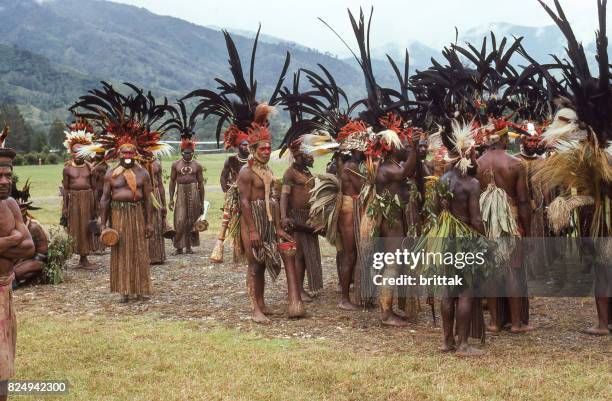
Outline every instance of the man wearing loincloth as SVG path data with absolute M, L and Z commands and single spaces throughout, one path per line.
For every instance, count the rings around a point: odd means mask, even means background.
M 12 186 L 12 161 L 17 154 L 11 149 L 4 147 L 4 142 L 8 133 L 7 127 L 0 136 L 0 311 L 2 323 L 0 327 L 0 400 L 7 400 L 7 381 L 15 375 L 14 362 L 16 346 L 17 324 L 13 305 L 12 290 L 12 283 L 15 277 L 14 266 L 17 260 L 33 257 L 35 250 L 33 241 L 23 221 L 19 207 L 14 199 L 10 198 Z
M 481 188 L 484 192 L 481 196 L 481 211 L 486 208 L 494 214 L 490 216 L 482 215 L 488 237 L 493 240 L 504 241 L 512 238 L 516 239 L 530 231 L 531 204 L 528 196 L 527 183 L 527 176 L 521 160 L 508 154 L 506 150 L 509 142 L 508 127 L 505 121 L 492 119 L 485 130 L 487 150 L 477 161 L 478 166 L 477 175 Z M 529 323 L 529 305 L 528 298 L 523 296 L 526 288 L 526 277 L 521 255 L 520 248 L 510 245 L 510 252 L 506 266 L 501 266 L 503 277 L 500 290 L 510 296 L 506 297 L 488 297 L 487 304 L 491 318 L 490 324 L 486 328 L 492 332 L 499 332 L 507 322 L 511 323 L 511 333 L 522 333 L 533 330 Z M 495 200 L 498 208 L 504 208 L 510 211 L 509 216 L 499 217 L 495 214 L 495 208 L 488 208 L 484 207 L 488 194 L 499 194 Z M 505 218 L 504 227 L 510 227 L 509 232 L 503 233 L 503 237 L 495 237 L 491 233 L 496 232 L 491 225 L 496 223 L 501 218 Z
M 231 228 L 236 226 L 237 222 L 237 209 L 239 202 L 236 181 L 241 168 L 245 165 L 249 158 L 248 135 L 237 129 L 229 129 L 225 132 L 224 139 L 224 150 L 237 149 L 238 153 L 227 158 L 220 176 L 220 181 L 221 187 L 224 193 L 224 202 L 222 212 L 222 225 L 210 258 L 213 263 L 223 263 L 224 244 L 228 230 L 230 230 L 233 249 L 233 257 L 234 263 L 239 262 L 242 256 L 239 234 L 235 229 L 233 233 Z
M 282 192 L 280 202 L 280 209 L 282 226 L 285 231 L 291 232 L 296 242 L 297 247 L 295 261 L 297 278 L 302 300 L 307 303 L 312 301 L 311 295 L 304 290 L 304 280 L 307 272 L 310 292 L 315 296 L 323 287 L 323 282 L 320 250 L 318 238 L 312 227 L 307 224 L 310 210 L 309 200 L 311 191 L 314 187 L 314 178 L 310 170 L 314 162 L 313 156 L 304 152 L 301 148 L 302 138 L 298 138 L 288 146 L 294 161 L 286 171 L 283 177 Z
M 202 166 L 194 160 L 195 142 L 187 137 L 181 140 L 180 148 L 182 158 L 172 164 L 169 188 L 169 194 L 170 198 L 169 209 L 174 211 L 174 228 L 176 232 L 174 239 L 174 246 L 176 249 L 176 254 L 182 254 L 184 249 L 187 254 L 193 253 L 192 247 L 199 246 L 199 233 L 194 229 L 194 225 L 204 210 L 203 206 L 205 193 Z M 174 196 L 176 190 L 176 203 Z
M 67 231 L 74 241 L 74 252 L 81 256 L 77 268 L 86 269 L 95 269 L 95 265 L 88 260 L 88 255 L 94 250 L 93 235 L 89 228 L 91 221 L 95 219 L 97 212 L 97 204 L 95 200 L 93 176 L 90 166 L 85 160 L 85 156 L 79 152 L 84 145 L 90 145 L 93 131 L 90 125 L 82 121 L 70 126 L 69 131 L 65 132 L 66 138 L 64 145 L 71 154 L 72 158 L 67 163 L 63 170 L 63 206 L 62 215 L 67 222 Z
M 268 127 L 267 115 L 274 109 L 266 104 L 258 104 L 254 114 L 254 119 L 249 128 L 249 145 L 252 158 L 240 172 L 238 178 L 238 187 L 241 204 L 241 215 L 240 228 L 242 243 L 248 262 L 247 286 L 253 310 L 252 319 L 258 323 L 270 323 L 266 315 L 270 313 L 264 302 L 265 274 L 266 270 L 274 281 L 281 271 L 281 259 L 285 266 L 289 302 L 288 311 L 289 317 L 301 317 L 304 313 L 295 268 L 295 240 L 280 227 L 280 214 L 278 204 L 271 195 L 274 176 L 268 165 L 271 151 L 271 137 Z
M 472 157 L 474 141 L 472 132 L 469 127 L 461 126 L 457 121 L 453 121 L 451 135 L 444 133 L 449 151 L 449 171 L 440 178 L 439 191 L 441 209 L 431 230 L 440 234 L 439 227 L 450 221 L 454 223 L 448 226 L 454 228 L 445 234 L 448 239 L 459 238 L 467 244 L 484 235 L 484 227 L 481 217 L 479 202 L 481 190 L 478 180 L 474 178 L 476 164 Z M 468 340 L 469 336 L 484 340 L 485 333 L 483 312 L 481 299 L 473 297 L 473 283 L 456 288 L 449 286 L 444 288 L 441 303 L 441 309 L 443 328 L 443 352 L 456 351 L 457 356 L 481 356 L 484 352 L 469 345 Z M 446 265 L 444 275 L 463 274 L 462 270 Z M 425 232 L 425 238 L 432 235 Z

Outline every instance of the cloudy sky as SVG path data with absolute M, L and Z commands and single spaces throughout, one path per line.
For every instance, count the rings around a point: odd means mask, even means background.
M 454 25 L 462 32 L 475 27 L 485 27 L 492 23 L 501 22 L 538 27 L 553 24 L 551 20 L 536 0 L 379 0 L 375 1 L 343 0 L 173 0 L 112 0 L 118 2 L 143 7 L 157 14 L 174 16 L 201 25 L 255 31 L 259 22 L 263 23 L 261 32 L 325 51 L 342 55 L 346 52 L 341 43 L 317 18 L 321 17 L 345 37 L 351 37 L 346 8 L 357 12 L 360 6 L 369 10 L 375 4 L 372 32 L 372 46 L 379 46 L 391 42 L 407 44 L 415 39 L 437 49 L 454 39 Z M 580 40 L 592 41 L 597 23 L 597 13 L 596 0 L 560 0 Z M 612 18 L 610 6 L 608 10 L 608 19 Z M 553 0 L 543 0 L 548 4 L 553 5 Z

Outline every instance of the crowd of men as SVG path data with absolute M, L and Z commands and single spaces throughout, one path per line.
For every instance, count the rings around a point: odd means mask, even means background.
M 74 242 L 74 252 L 79 255 L 78 269 L 95 269 L 88 256 L 110 247 L 110 288 L 126 303 L 133 297 L 146 300 L 152 293 L 150 264 L 166 262 L 164 238 L 171 238 L 177 254 L 190 253 L 200 244 L 198 226 L 205 211 L 203 167 L 194 160 L 196 120 L 216 117 L 217 140 L 238 153 L 226 160 L 219 182 L 225 195 L 221 231 L 211 256 L 212 262 L 223 262 L 224 242 L 231 242 L 235 262 L 247 264 L 247 290 L 255 323 L 270 323 L 264 297 L 266 272 L 274 282 L 284 267 L 287 282 L 289 318 L 303 317 L 306 304 L 324 288 L 319 239 L 320 235 L 337 249 L 338 309 L 349 312 L 377 305 L 382 325 L 405 328 L 415 317 L 420 296 L 433 306 L 433 297 L 406 286 L 374 285 L 371 257 L 375 246 L 393 252 L 396 238 L 412 238 L 420 250 L 435 250 L 439 244 L 431 238 L 496 241 L 496 267 L 504 277 L 484 300 L 470 285 L 444 288 L 440 302 L 444 335 L 442 350 L 469 357 L 484 352 L 468 344 L 469 336 L 484 340 L 484 331 L 522 333 L 530 331 L 528 298 L 524 292 L 528 267 L 542 262 L 542 247 L 516 247 L 518 239 L 570 235 L 595 238 L 609 238 L 612 189 L 612 99 L 605 29 L 606 1 L 598 1 L 600 29 L 597 39 L 598 77 L 591 76 L 584 51 L 577 43 L 559 4 L 556 12 L 544 6 L 568 40 L 567 61 L 542 66 L 529 56 L 517 37 L 509 47 L 491 35 L 492 49 L 463 48 L 455 44 L 443 50 L 445 61 L 410 76 L 407 56 L 403 74 L 394 61 L 388 58 L 399 80 L 399 89 L 380 87 L 374 75 L 368 46 L 370 30 L 362 11 L 357 19 L 349 12 L 359 50 L 354 53 L 365 77 L 367 97 L 352 104 L 324 65 L 318 71 L 298 70 L 292 88 L 283 85 L 290 61 L 289 54 L 269 100 L 259 101 L 253 67 L 256 53 L 253 48 L 250 75 L 245 77 L 231 34 L 224 32 L 233 83 L 218 78 L 219 89 L 197 89 L 173 105 L 156 103 L 152 95 L 128 83 L 130 94 L 122 93 L 106 83 L 84 96 L 70 109 L 78 120 L 67 130 L 65 146 L 71 157 L 64 167 L 62 185 L 62 221 Z M 26 279 L 39 271 L 46 255 L 46 231 L 28 216 L 27 196 L 18 203 L 10 197 L 13 151 L 0 146 L 0 304 L 6 315 L 0 362 L 0 379 L 12 376 L 15 332 L 10 288 L 16 273 Z M 598 323 L 586 333 L 603 336 L 610 333 L 611 281 L 604 255 L 594 255 L 593 266 Z M 269 165 L 273 151 L 270 119 L 276 107 L 289 111 L 291 123 L 282 140 L 278 157 L 290 160 L 282 179 L 275 177 Z M 160 140 L 165 133 L 175 131 L 181 136 L 181 158 L 172 163 L 167 200 L 160 160 L 171 148 Z M 311 172 L 315 156 L 332 155 L 324 175 Z M 400 266 L 390 262 L 381 273 L 388 284 L 403 273 Z M 520 74 L 509 60 L 520 55 L 530 63 Z M 511 139 L 520 143 L 520 153 L 513 155 L 508 150 Z M 172 228 L 167 222 L 167 209 L 175 212 Z M 187 102 L 197 102 L 192 113 L 187 113 Z M 490 317 L 487 325 L 484 318 L 485 305 Z

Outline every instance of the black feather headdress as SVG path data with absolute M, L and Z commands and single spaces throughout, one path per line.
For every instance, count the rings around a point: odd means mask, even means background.
M 69 109 L 78 117 L 87 119 L 100 129 L 94 136 L 94 144 L 82 148 L 80 152 L 87 156 L 104 151 L 106 159 L 115 159 L 118 155 L 118 149 L 123 146 L 131 146 L 135 148 L 142 160 L 150 160 L 157 156 L 170 153 L 172 149 L 169 145 L 159 142 L 167 122 L 162 119 L 170 110 L 166 100 L 161 104 L 156 104 L 155 99 L 150 93 L 145 95 L 143 90 L 129 83 L 124 84 L 131 89 L 131 94 L 125 95 L 114 89 L 112 85 L 102 81 L 102 89 L 94 89 L 82 97 Z
M 231 124 L 224 132 L 225 139 L 238 135 L 244 134 L 248 135 L 250 145 L 262 140 L 270 140 L 270 134 L 268 128 L 268 116 L 273 110 L 273 106 L 280 101 L 279 94 L 290 63 L 290 54 L 287 52 L 284 64 L 275 87 L 267 103 L 260 103 L 257 97 L 257 82 L 254 76 L 256 53 L 261 26 L 259 26 L 254 42 L 251 55 L 248 82 L 245 76 L 239 54 L 231 36 L 227 31 L 223 31 L 229 58 L 229 66 L 234 82 L 229 82 L 216 77 L 215 81 L 219 84 L 218 92 L 206 89 L 197 89 L 183 98 L 198 98 L 198 104 L 193 112 L 197 116 L 201 115 L 205 118 L 212 116 L 218 117 L 216 136 L 217 144 L 219 144 L 223 128 L 226 123 Z

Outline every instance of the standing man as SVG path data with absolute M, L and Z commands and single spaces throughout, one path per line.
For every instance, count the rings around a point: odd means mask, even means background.
M 5 148 L 4 144 L 9 128 L 5 128 L 0 137 L 0 308 L 2 312 L 0 330 L 0 400 L 7 400 L 7 381 L 15 375 L 14 362 L 16 346 L 17 324 L 13 305 L 12 290 L 12 283 L 15 277 L 14 266 L 17 260 L 33 257 L 35 250 L 33 241 L 23 221 L 19 207 L 14 199 L 10 198 L 12 187 L 12 161 L 16 155 L 13 149 Z
M 247 286 L 253 310 L 252 319 L 257 323 L 266 324 L 270 322 L 266 315 L 270 311 L 266 308 L 264 300 L 265 276 L 266 269 L 273 281 L 281 271 L 281 258 L 285 266 L 289 301 L 288 312 L 289 317 L 303 317 L 304 309 L 300 294 L 295 267 L 295 255 L 296 247 L 294 239 L 281 228 L 278 203 L 272 198 L 273 173 L 268 165 L 271 152 L 271 137 L 268 127 L 267 115 L 274 109 L 266 104 L 259 104 L 254 113 L 256 117 L 249 129 L 249 143 L 252 159 L 240 172 L 238 178 L 238 186 L 241 204 L 241 220 L 240 225 L 242 242 L 248 262 Z
M 495 129 L 487 129 L 486 138 L 487 149 L 478 160 L 477 178 L 483 191 L 481 198 L 481 211 L 487 196 L 498 194 L 504 194 L 498 199 L 493 199 L 497 204 L 497 208 L 505 208 L 511 211 L 511 215 L 507 217 L 508 221 L 504 222 L 505 227 L 519 227 L 506 233 L 507 238 L 520 238 L 521 234 L 529 233 L 531 228 L 530 224 L 531 206 L 528 195 L 526 173 L 521 160 L 508 154 L 506 150 L 509 142 L 508 129 L 503 120 L 491 121 Z M 526 287 L 526 278 L 519 249 L 512 249 L 507 266 L 502 266 L 505 270 L 503 286 L 502 291 L 511 296 L 507 297 L 491 297 L 486 301 L 491 317 L 491 321 L 487 329 L 493 332 L 499 332 L 507 319 L 511 322 L 511 333 L 522 333 L 532 330 L 528 323 L 529 310 L 528 298 L 519 296 Z M 501 238 L 491 238 L 492 226 L 501 218 L 496 215 L 483 216 L 488 236 L 495 241 Z M 509 320 L 504 312 L 507 303 L 509 311 Z M 503 191 L 493 192 L 496 188 Z M 495 214 L 495 209 L 490 212 Z
M 228 150 L 232 148 L 236 148 L 238 152 L 237 154 L 227 158 L 221 171 L 220 182 L 223 192 L 226 193 L 232 185 L 235 185 L 240 169 L 245 165 L 249 158 L 248 136 L 243 133 L 236 133 L 233 135 L 228 135 L 225 139 L 225 149 Z
M 469 127 L 462 127 L 455 121 L 453 125 L 453 132 L 452 139 L 449 143 L 449 156 L 450 170 L 442 176 L 439 183 L 440 195 L 448 195 L 448 198 L 441 200 L 442 211 L 438 215 L 435 226 L 431 229 L 438 233 L 438 227 L 444 224 L 443 219 L 458 221 L 460 224 L 452 224 L 453 230 L 447 233 L 447 239 L 451 241 L 456 237 L 466 242 L 471 241 L 484 234 L 484 227 L 481 217 L 479 202 L 481 192 L 480 183 L 473 177 L 476 163 L 472 161 L 472 156 L 474 141 Z M 445 352 L 456 351 L 457 356 L 475 356 L 482 355 L 483 351 L 470 346 L 468 340 L 469 336 L 480 338 L 483 342 L 485 333 L 481 299 L 473 297 L 473 285 L 464 284 L 461 288 L 449 286 L 444 288 L 441 303 L 441 307 L 443 327 L 443 345 L 441 350 Z M 456 269 L 452 266 L 446 266 L 445 276 L 450 276 L 463 273 L 460 269 Z
M 199 234 L 194 228 L 195 223 L 204 210 L 203 204 L 205 195 L 203 173 L 203 168 L 198 162 L 194 161 L 195 142 L 187 138 L 183 138 L 180 145 L 182 159 L 172 163 L 169 190 L 170 199 L 169 206 L 170 210 L 174 210 L 174 228 L 176 232 L 174 239 L 174 246 L 176 249 L 176 254 L 182 254 L 184 249 L 187 254 L 193 254 L 192 247 L 199 246 Z M 174 198 L 175 189 L 176 191 L 176 206 Z
M 305 292 L 303 282 L 307 271 L 309 287 L 312 294 L 317 294 L 323 287 L 323 282 L 320 249 L 318 238 L 312 227 L 307 224 L 310 211 L 309 201 L 310 197 L 310 192 L 314 187 L 314 178 L 310 170 L 314 162 L 313 156 L 304 152 L 301 148 L 302 137 L 293 141 L 289 147 L 294 161 L 284 174 L 280 204 L 281 220 L 283 231 L 292 232 L 297 247 L 295 261 L 296 273 L 302 300 L 307 303 L 312 301 L 311 295 Z
M 109 222 L 111 228 L 118 233 L 118 243 L 111 248 L 110 276 L 111 292 L 118 292 L 121 296 L 120 303 L 129 301 L 129 295 L 136 295 L 139 300 L 151 295 L 150 265 L 147 240 L 153 234 L 152 215 L 152 199 L 151 180 L 148 172 L 134 159 L 139 156 L 136 145 L 132 143 L 124 143 L 118 149 L 119 165 L 113 169 L 108 171 L 105 177 L 104 190 L 101 202 L 101 222 L 103 232 Z
M 234 148 L 238 149 L 238 154 L 229 157 L 224 164 L 220 179 L 221 187 L 224 193 L 224 199 L 222 221 L 221 229 L 210 257 L 211 261 L 215 263 L 223 263 L 224 244 L 227 232 L 232 222 L 237 223 L 237 209 L 239 205 L 239 198 L 236 185 L 237 178 L 241 168 L 245 165 L 249 158 L 248 135 L 237 129 L 229 129 L 225 132 L 224 139 L 224 146 L 226 150 Z M 233 253 L 234 263 L 236 263 L 242 258 L 242 252 L 239 235 L 235 233 L 232 239 L 233 245 Z
M 89 230 L 89 223 L 94 220 L 97 213 L 97 206 L 94 194 L 94 181 L 91 169 L 85 160 L 85 155 L 79 152 L 83 146 L 91 144 L 93 129 L 86 122 L 82 121 L 70 126 L 70 131 L 65 132 L 66 138 L 64 145 L 71 154 L 71 159 L 63 169 L 63 206 L 62 215 L 67 222 L 68 233 L 75 242 L 75 252 L 81 256 L 77 268 L 92 270 L 96 267 L 88 260 L 88 255 L 94 250 L 93 235 Z
M 152 222 L 154 230 L 153 234 L 149 239 L 149 254 L 151 264 L 164 264 L 166 257 L 164 239 L 163 235 L 167 212 L 166 203 L 165 190 L 163 185 L 162 168 L 160 161 L 157 159 L 151 163 L 150 171 L 152 175 L 152 189 L 153 203 Z
M 407 200 L 406 180 L 414 175 L 417 157 L 416 147 L 418 143 L 416 139 L 412 142 L 412 146 L 408 145 L 407 139 L 404 134 L 388 127 L 387 129 L 377 134 L 378 138 L 373 147 L 373 153 L 377 153 L 380 148 L 380 163 L 376 175 L 376 186 L 375 205 L 372 210 L 378 224 L 377 231 L 385 244 L 384 238 L 399 238 L 404 237 L 407 231 L 407 225 L 404 218 L 406 213 L 399 199 Z M 379 299 L 381 318 L 381 324 L 391 326 L 402 327 L 407 325 L 406 321 L 393 311 L 393 297 L 394 288 L 390 286 L 382 286 Z M 397 277 L 399 270 L 396 264 L 388 264 L 382 274 L 386 277 Z M 388 116 L 390 121 L 392 116 Z

